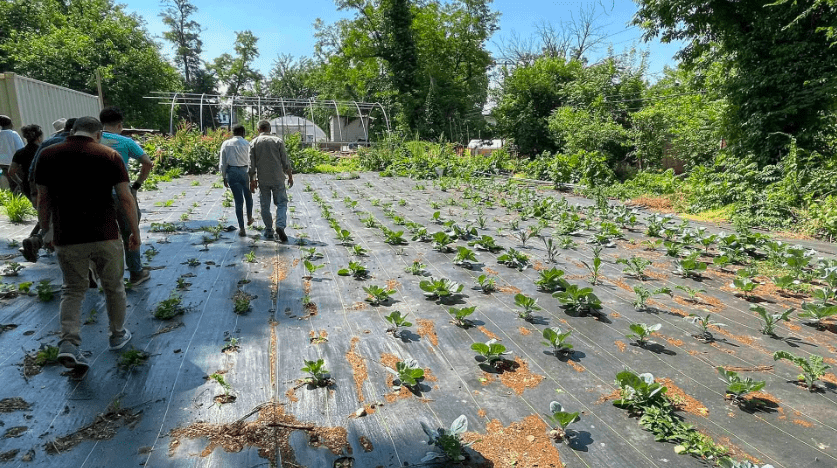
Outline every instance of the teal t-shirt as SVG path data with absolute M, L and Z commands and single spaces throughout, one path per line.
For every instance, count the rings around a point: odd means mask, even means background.
M 144 152 L 140 146 L 132 139 L 128 137 L 108 132 L 103 132 L 101 143 L 102 144 L 119 152 L 127 168 L 130 159 L 140 159 L 144 154 Z

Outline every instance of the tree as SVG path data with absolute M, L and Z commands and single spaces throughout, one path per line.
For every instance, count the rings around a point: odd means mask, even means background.
M 725 0 L 638 0 L 639 8 L 633 23 L 644 27 L 646 38 L 659 36 L 663 42 L 685 39 L 691 41 L 679 54 L 688 67 L 697 67 L 715 61 L 724 61 L 728 76 L 720 85 L 730 105 L 726 115 L 728 138 L 732 150 L 739 155 L 752 154 L 762 166 L 780 161 L 792 136 L 801 148 L 832 152 L 821 136 L 832 124 L 832 114 L 837 106 L 837 48 L 831 47 L 833 40 L 828 34 L 828 28 L 837 23 L 837 6 L 833 0 L 810 2 L 781 2 L 774 4 L 768 0 L 755 0 L 732 2 Z
M 122 6 L 114 4 L 113 0 L 75 0 L 67 3 L 50 0 L 13 0 L 0 3 L 0 66 L 6 70 L 50 83 L 93 94 L 97 94 L 96 71 L 101 74 L 103 91 L 106 105 L 116 105 L 124 110 L 127 124 L 134 126 L 160 128 L 168 124 L 168 112 L 151 100 L 143 99 L 154 91 L 178 90 L 181 86 L 177 71 L 162 58 L 158 46 L 150 38 L 139 16 L 125 13 Z
M 274 60 L 273 67 L 269 73 L 268 80 L 266 87 L 268 96 L 280 98 L 299 99 L 305 99 L 316 97 L 317 93 L 315 89 L 312 85 L 312 74 L 314 70 L 314 64 L 312 60 L 307 58 L 294 59 L 291 55 L 284 55 L 280 55 Z
M 187 88 L 192 89 L 196 76 L 202 68 L 202 61 L 200 55 L 202 51 L 202 42 L 200 38 L 201 27 L 197 22 L 189 19 L 198 9 L 187 0 L 165 0 L 162 5 L 166 7 L 160 15 L 164 24 L 170 29 L 163 33 L 163 38 L 172 43 L 175 49 L 174 61 L 183 71 L 184 80 Z
M 257 45 L 258 39 L 251 31 L 247 30 L 242 32 L 236 32 L 236 40 L 233 46 L 236 56 L 225 53 L 215 59 L 208 68 L 214 72 L 219 81 L 227 86 L 227 96 L 235 96 L 262 79 L 262 74 L 253 68 L 253 62 L 259 55 Z

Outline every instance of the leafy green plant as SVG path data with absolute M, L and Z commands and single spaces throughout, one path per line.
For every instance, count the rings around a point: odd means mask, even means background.
M 728 271 L 726 267 L 732 264 L 732 261 L 729 256 L 725 255 L 721 255 L 713 258 L 713 264 L 717 267 L 722 271 Z
M 452 423 L 449 429 L 440 428 L 436 429 L 432 429 L 423 422 L 421 424 L 424 431 L 429 438 L 427 443 L 440 449 L 442 453 L 436 452 L 427 452 L 426 456 L 421 459 L 422 464 L 439 458 L 443 458 L 454 463 L 458 463 L 465 460 L 464 449 L 474 442 L 463 443 L 460 435 L 467 431 L 467 420 L 465 415 L 461 415 Z
M 568 284 L 566 280 L 563 279 L 564 271 L 554 267 L 548 270 L 543 270 L 539 271 L 539 277 L 534 282 L 537 286 L 538 290 L 551 293 L 566 288 Z
M 592 267 L 587 263 L 581 260 L 581 262 L 591 273 L 591 284 L 596 285 L 600 274 L 601 264 L 602 266 L 602 260 L 600 256 L 602 248 L 603 247 L 597 246 L 592 249 L 592 251 L 594 256 L 592 262 L 593 263 Z
M 503 250 L 504 248 L 496 243 L 493 237 L 488 235 L 482 235 L 479 239 L 471 240 L 467 244 L 480 250 L 487 251 L 494 253 L 498 252 Z
M 256 256 L 255 251 L 251 251 L 244 255 L 244 261 L 248 263 L 255 263 L 256 261 Z
M 556 263 L 556 259 L 561 254 L 558 251 L 558 244 L 554 242 L 552 238 L 542 238 L 544 245 L 548 263 Z
M 412 389 L 418 385 L 420 380 L 424 378 L 425 372 L 422 368 L 420 368 L 417 361 L 413 359 L 407 359 L 404 361 L 397 361 L 395 370 L 385 366 L 384 369 L 396 376 L 396 382 L 393 382 L 396 391 L 402 386 L 405 386 Z
M 632 287 L 635 294 L 635 298 L 633 304 L 635 310 L 640 311 L 645 310 L 647 300 L 651 298 L 653 295 L 664 294 L 671 296 L 672 293 L 670 288 L 666 287 L 658 288 L 654 290 L 650 290 L 640 285 Z
M 404 231 L 394 231 L 382 226 L 381 229 L 385 236 L 385 242 L 391 245 L 403 245 L 408 243 L 403 237 Z
M 163 320 L 167 320 L 172 318 L 185 312 L 185 309 L 181 306 L 182 298 L 176 291 L 172 291 L 167 299 L 157 304 L 154 313 L 155 318 Z
M 421 281 L 420 286 L 426 297 L 432 299 L 447 300 L 460 293 L 464 286 L 446 278 L 439 278 L 431 277 L 430 279 Z
M 701 288 L 692 288 L 688 286 L 682 285 L 676 285 L 675 288 L 676 289 L 683 291 L 687 294 L 687 301 L 694 303 L 698 303 L 699 299 L 697 298 L 697 294 L 707 292 Z
M 542 335 L 546 341 L 542 341 L 543 345 L 552 347 L 552 351 L 555 356 L 567 355 L 573 353 L 573 345 L 565 342 L 568 337 L 572 334 L 572 330 L 563 333 L 559 327 L 548 327 L 543 330 Z
M 54 297 L 54 292 L 53 288 L 49 279 L 46 279 L 39 281 L 36 287 L 36 293 L 39 301 L 43 302 L 47 302 L 51 301 Z
M 396 291 L 393 288 L 388 290 L 376 285 L 372 285 L 368 287 L 363 287 L 363 289 L 367 294 L 368 296 L 365 300 L 374 306 L 377 306 L 387 302 L 391 295 L 395 294 Z
M 773 355 L 774 361 L 785 359 L 799 366 L 802 371 L 798 379 L 804 380 L 809 390 L 812 391 L 815 389 L 815 383 L 824 375 L 826 370 L 831 367 L 823 362 L 823 357 L 816 355 L 811 355 L 806 359 L 794 355 L 786 351 L 776 351 Z
M 674 260 L 675 269 L 674 273 L 682 277 L 687 278 L 691 277 L 694 278 L 700 278 L 702 274 L 707 268 L 707 264 L 690 257 Z
M 443 253 L 448 252 L 452 250 L 450 246 L 454 241 L 454 240 L 451 236 L 444 232 L 440 231 L 435 233 L 432 235 L 433 243 L 433 249 Z
M 734 278 L 732 283 L 729 285 L 739 291 L 746 299 L 750 299 L 754 296 L 751 294 L 759 284 L 752 280 L 751 278 L 738 276 Z
M 755 381 L 749 377 L 745 378 L 741 378 L 737 372 L 727 370 L 719 366 L 716 369 L 720 375 L 721 380 L 727 384 L 726 395 L 731 399 L 734 404 L 742 405 L 747 403 L 744 396 L 750 393 L 760 391 L 765 385 L 765 381 Z
M 533 320 L 533 312 L 542 310 L 542 308 L 537 305 L 537 299 L 525 295 L 521 293 L 519 293 L 514 296 L 516 306 L 521 307 L 518 311 L 518 317 L 528 321 Z
M 823 320 L 829 317 L 837 315 L 837 306 L 823 304 L 821 303 L 813 303 L 803 302 L 801 306 L 803 311 L 797 315 L 801 318 L 808 319 L 808 323 L 821 329 L 823 328 Z
M 304 260 L 303 264 L 308 273 L 308 278 L 312 278 L 314 274 L 317 270 L 325 267 L 325 265 L 317 265 L 306 259 L 307 260 Z
M 36 365 L 42 367 L 46 365 L 54 363 L 58 361 L 59 348 L 55 346 L 46 345 L 41 347 L 41 349 L 37 352 L 34 360 Z
M 452 322 L 457 326 L 464 328 L 468 328 L 474 325 L 467 317 L 474 313 L 476 306 L 466 307 L 461 308 L 451 307 L 448 312 L 452 315 L 453 319 Z
M 683 245 L 681 243 L 674 241 L 666 240 L 663 244 L 666 250 L 666 255 L 670 257 L 676 258 L 680 258 L 681 255 L 683 255 L 684 249 Z
M 120 369 L 127 370 L 132 369 L 145 363 L 148 359 L 150 355 L 146 352 L 133 348 L 130 349 L 121 353 L 117 364 Z
M 626 335 L 626 338 L 635 339 L 638 346 L 643 347 L 647 344 L 648 339 L 652 333 L 657 331 L 661 328 L 661 324 L 648 325 L 644 323 L 631 323 L 628 328 L 634 333 Z
M 400 336 L 400 328 L 405 328 L 409 327 L 413 325 L 412 323 L 406 320 L 407 314 L 402 314 L 400 311 L 396 310 L 384 317 L 392 326 L 385 331 L 392 334 L 395 338 Z
M 233 311 L 237 314 L 245 314 L 251 310 L 251 301 L 252 297 L 248 294 L 242 290 L 238 289 L 233 296 Z
M 352 242 L 353 238 L 349 230 L 343 229 L 335 229 L 336 237 L 341 245 L 346 245 Z
M 562 304 L 562 306 L 566 309 L 577 314 L 582 315 L 594 312 L 602 308 L 600 299 L 593 293 L 593 289 L 588 287 L 582 288 L 572 284 L 568 284 L 564 291 L 557 292 L 552 295 Z
M 315 387 L 324 387 L 330 385 L 333 381 L 328 370 L 325 367 L 323 358 L 315 361 L 311 360 L 303 360 L 305 365 L 301 370 L 309 375 L 302 379 L 303 382 Z
M 552 401 L 550 404 L 550 411 L 551 415 L 548 415 L 548 418 L 554 426 L 549 435 L 556 441 L 568 441 L 571 434 L 570 429 L 567 429 L 569 425 L 580 420 L 579 413 L 577 412 L 570 413 L 565 411 L 560 403 L 556 401 Z
M 360 219 L 360 220 L 366 227 L 370 228 L 374 228 L 378 226 L 379 224 L 372 214 L 368 214 L 368 216 Z
M 497 257 L 497 262 L 511 268 L 515 268 L 521 271 L 525 270 L 529 264 L 529 258 L 527 255 L 512 248 L 509 248 L 507 252 Z
M 651 261 L 641 257 L 632 256 L 630 259 L 617 259 L 615 263 L 624 265 L 627 267 L 623 270 L 623 274 L 642 280 L 646 279 L 645 270 L 651 263 Z
M 627 410 L 632 414 L 641 414 L 651 407 L 667 407 L 669 404 L 665 397 L 667 391 L 666 387 L 655 381 L 653 375 L 649 373 L 644 373 L 638 375 L 628 370 L 617 373 L 616 382 L 620 389 L 620 398 L 614 401 L 614 406 Z
M 309 248 L 302 248 L 300 249 L 303 254 L 302 257 L 305 260 L 311 261 L 321 259 L 325 256 L 322 253 L 317 251 L 316 247 Z
M 427 266 L 419 261 L 415 260 L 411 265 L 405 268 L 405 272 L 415 275 L 425 276 L 427 272 L 426 269 Z
M 694 336 L 700 339 L 707 341 L 712 341 L 713 337 L 709 329 L 710 326 L 721 327 L 727 326 L 725 324 L 712 321 L 711 318 L 711 314 L 707 314 L 704 318 L 696 314 L 690 314 L 683 319 L 699 327 L 700 333 Z
M 764 322 L 761 331 L 764 335 L 775 336 L 775 328 L 779 321 L 789 321 L 790 314 L 796 310 L 791 308 L 780 314 L 776 313 L 772 314 L 768 313 L 764 307 L 754 304 L 750 304 L 750 310 L 756 312 L 761 317 Z
M 17 262 L 5 262 L 7 263 L 3 266 L 2 273 L 3 276 L 17 276 L 22 269 L 24 269 L 24 266 Z
M 454 265 L 462 266 L 466 268 L 471 268 L 473 265 L 473 263 L 477 263 L 477 259 L 474 252 L 466 247 L 461 246 L 457 246 L 457 254 L 453 261 Z
M 505 360 L 503 356 L 511 353 L 506 350 L 505 346 L 496 342 L 493 338 L 485 343 L 474 343 L 471 345 L 471 349 L 477 352 L 481 357 L 483 362 L 494 367 L 498 367 Z
M 7 195 L 0 207 L 6 214 L 12 223 L 20 223 L 25 221 L 30 217 L 37 216 L 37 213 L 28 198 L 25 195 L 12 193 Z
M 365 266 L 358 262 L 350 261 L 348 267 L 338 270 L 338 275 L 343 276 L 351 276 L 358 280 L 367 278 L 369 275 L 369 270 Z

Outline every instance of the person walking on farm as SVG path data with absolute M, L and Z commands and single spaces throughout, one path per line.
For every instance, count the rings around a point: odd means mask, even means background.
M 38 195 L 35 180 L 35 170 L 41 153 L 46 149 L 52 146 L 65 142 L 71 131 L 77 119 L 71 118 L 69 119 L 64 119 L 64 127 L 63 131 L 57 133 L 42 142 L 35 153 L 31 162 L 28 167 L 28 182 L 33 200 L 37 200 Z M 43 247 L 50 249 L 52 248 L 53 233 L 51 229 L 41 229 L 40 223 L 37 223 L 30 236 L 23 240 L 21 252 L 26 260 L 33 263 L 37 262 L 39 250 Z
M 21 192 L 36 206 L 36 200 L 30 187 L 28 174 L 30 166 L 39 147 L 43 140 L 44 135 L 40 126 L 34 124 L 22 127 L 21 131 L 27 143 L 24 147 L 16 152 L 13 157 L 9 170 L 9 177 L 21 188 Z
M 101 143 L 115 150 L 120 154 L 127 170 L 130 159 L 135 159 L 139 161 L 141 166 L 140 172 L 137 178 L 130 187 L 134 200 L 135 210 L 137 214 L 137 221 L 141 221 L 141 215 L 136 198 L 137 192 L 149 175 L 153 167 L 153 163 L 143 150 L 133 139 L 121 135 L 123 128 L 123 115 L 117 107 L 107 107 L 100 112 L 99 118 L 104 127 L 104 131 Z M 126 258 L 127 267 L 130 272 L 130 283 L 135 286 L 147 281 L 150 277 L 150 272 L 143 268 L 140 251 L 129 248 L 128 242 L 131 226 L 126 213 L 117 202 L 117 219 L 122 237 Z
M 38 160 L 35 180 L 39 193 L 38 213 L 40 225 L 47 230 L 54 221 L 54 237 L 59 265 L 63 274 L 62 297 L 60 307 L 60 335 L 58 361 L 66 367 L 85 373 L 89 365 L 79 349 L 81 342 L 81 305 L 88 287 L 88 267 L 94 265 L 106 297 L 106 304 L 109 321 L 109 349 L 116 350 L 123 348 L 131 338 L 131 333 L 124 326 L 126 311 L 126 296 L 123 280 L 124 265 L 123 250 L 112 193 L 115 188 L 120 206 L 131 224 L 128 243 L 131 249 L 138 250 L 141 242 L 134 199 L 130 191 L 128 173 L 119 153 L 100 144 L 104 127 L 94 117 L 82 117 L 77 120 L 67 141 L 44 150 Z
M 244 138 L 246 131 L 242 125 L 238 125 L 233 128 L 233 137 L 223 142 L 220 149 L 220 159 L 219 168 L 225 186 L 231 190 L 235 201 L 235 211 L 239 227 L 239 236 L 243 237 L 247 235 L 244 226 L 243 205 L 246 201 L 247 217 L 247 226 L 252 225 L 254 221 L 252 214 L 253 210 L 253 201 L 249 186 L 249 179 L 248 172 L 250 160 L 250 149 L 249 142 Z
M 13 156 L 16 152 L 24 147 L 23 141 L 18 133 L 14 131 L 11 118 L 5 115 L 0 115 L 0 170 L 7 181 L 10 188 L 13 192 L 17 185 L 8 175 L 10 166 L 12 162 Z
M 258 125 L 259 135 L 250 142 L 250 188 L 253 193 L 258 186 L 260 190 L 260 210 L 265 227 L 264 238 L 269 239 L 274 239 L 274 226 L 277 235 L 282 242 L 287 242 L 288 238 L 284 230 L 287 222 L 287 205 L 288 201 L 285 184 L 285 174 L 287 174 L 288 188 L 293 187 L 293 170 L 282 139 L 278 136 L 272 135 L 270 122 L 262 120 Z M 270 210 L 271 198 L 276 208 L 276 214 L 275 225 Z

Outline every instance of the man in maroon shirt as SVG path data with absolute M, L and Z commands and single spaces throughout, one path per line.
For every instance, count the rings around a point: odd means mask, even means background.
M 35 178 L 39 194 L 38 203 L 39 222 L 45 231 L 54 222 L 54 242 L 60 267 L 64 277 L 60 309 L 61 331 L 58 360 L 66 367 L 85 372 L 89 365 L 79 350 L 81 342 L 81 304 L 88 287 L 88 267 L 92 264 L 99 276 L 106 298 L 110 332 L 110 350 L 117 350 L 125 346 L 131 338 L 130 332 L 124 327 L 126 304 L 126 296 L 123 281 L 124 263 L 123 248 L 116 220 L 116 208 L 113 202 L 112 191 L 115 187 L 120 203 L 128 215 L 131 226 L 129 245 L 137 250 L 141 242 L 134 202 L 128 184 L 129 180 L 126 168 L 119 153 L 99 143 L 102 137 L 103 125 L 94 117 L 82 117 L 77 120 L 73 128 L 73 133 L 65 142 L 45 149 L 38 159 Z

